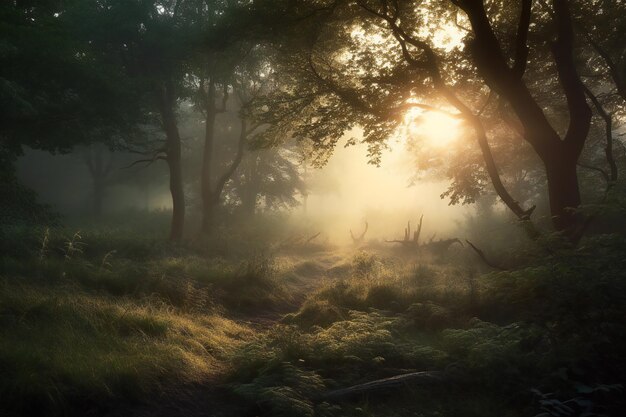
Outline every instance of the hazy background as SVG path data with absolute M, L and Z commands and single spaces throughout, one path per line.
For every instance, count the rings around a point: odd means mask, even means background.
M 362 144 L 345 147 L 345 139 L 340 142 L 326 165 L 321 168 L 308 168 L 302 176 L 309 191 L 308 202 L 304 207 L 302 196 L 298 196 L 300 206 L 282 211 L 290 213 L 292 220 L 314 230 L 323 232 L 323 238 L 338 243 L 351 242 L 349 228 L 357 235 L 363 231 L 365 221 L 369 222 L 368 238 L 381 239 L 400 239 L 408 220 L 414 225 L 418 223 L 420 215 L 424 215 L 423 239 L 436 232 L 438 237 L 444 237 L 454 232 L 465 214 L 472 210 L 466 206 L 450 206 L 438 196 L 446 189 L 446 182 L 411 181 L 415 174 L 414 160 L 401 138 L 389 142 L 389 148 L 384 153 L 379 167 L 367 163 L 367 147 Z M 21 180 L 38 193 L 41 201 L 50 205 L 67 219 L 90 217 L 92 196 L 92 179 L 84 159 L 86 149 L 78 149 L 71 153 L 55 155 L 40 151 L 28 150 L 18 163 L 18 173 Z M 103 159 L 107 162 L 113 157 L 110 184 L 107 189 L 103 217 L 128 210 L 171 210 L 166 164 L 160 161 L 148 166 L 127 167 L 138 159 L 137 155 L 121 152 L 111 153 L 105 149 Z M 187 158 L 199 159 L 200 153 L 193 150 L 201 143 L 191 130 L 187 140 Z M 186 187 L 193 205 L 196 183 L 190 182 Z M 187 182 L 198 175 L 187 172 Z M 192 231 L 197 226 L 191 220 L 188 226 Z M 191 161 L 190 166 L 199 166 L 199 161 Z M 189 212 L 193 216 L 194 206 Z

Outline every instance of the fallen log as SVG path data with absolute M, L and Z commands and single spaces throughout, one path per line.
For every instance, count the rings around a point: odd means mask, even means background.
M 376 380 L 365 383 L 352 386 L 327 392 L 321 395 L 319 399 L 322 401 L 337 401 L 348 397 L 386 390 L 398 388 L 408 385 L 430 385 L 442 382 L 444 379 L 444 373 L 440 371 L 419 371 Z

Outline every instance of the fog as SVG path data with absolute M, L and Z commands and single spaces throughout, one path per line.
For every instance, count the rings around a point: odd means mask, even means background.
M 366 144 L 346 145 L 346 139 L 340 141 L 326 164 L 320 168 L 308 167 L 302 177 L 309 194 L 306 203 L 301 195 L 296 196 L 299 206 L 281 209 L 294 223 L 314 233 L 321 232 L 322 238 L 335 244 L 351 243 L 349 229 L 353 230 L 355 235 L 362 232 L 366 221 L 369 226 L 367 237 L 371 239 L 386 240 L 402 238 L 408 220 L 414 225 L 424 216 L 422 240 L 436 233 L 438 237 L 448 237 L 457 231 L 466 213 L 472 212 L 468 206 L 453 206 L 439 196 L 447 187 L 446 182 L 415 178 L 416 173 L 414 159 L 402 136 L 389 142 L 382 155 L 380 166 L 368 163 Z M 69 154 L 50 154 L 42 151 L 28 150 L 18 163 L 18 173 L 22 182 L 37 192 L 41 202 L 48 204 L 70 221 L 76 217 L 90 217 L 93 182 L 84 159 L 85 149 L 79 149 Z M 138 156 L 123 152 L 112 153 L 105 150 L 108 158 L 113 158 L 112 181 L 107 189 L 104 216 L 130 210 L 171 211 L 171 198 L 168 188 L 166 167 L 163 163 L 127 168 Z M 190 172 L 190 194 L 198 194 L 192 181 L 198 173 Z M 192 149 L 200 141 L 192 137 L 189 142 Z M 190 158 L 198 160 L 197 153 L 190 152 Z M 192 233 L 196 225 L 191 224 L 187 227 Z
M 438 237 L 444 237 L 453 233 L 459 226 L 464 214 L 470 211 L 468 207 L 450 206 L 447 200 L 439 197 L 448 185 L 444 182 L 435 182 L 427 180 L 412 181 L 415 175 L 415 166 L 404 142 L 396 140 L 389 143 L 389 149 L 384 152 L 380 166 L 367 164 L 367 147 L 362 144 L 347 147 L 343 146 L 345 142 L 340 143 L 326 166 L 312 173 L 313 192 L 308 199 L 306 218 L 324 225 L 325 231 L 333 240 L 344 244 L 351 241 L 348 228 L 356 234 L 363 230 L 365 220 L 369 223 L 368 237 L 375 239 L 401 239 L 408 221 L 415 225 L 423 213 L 424 217 L 422 239 L 436 233 Z M 320 190 L 315 190 L 316 185 Z

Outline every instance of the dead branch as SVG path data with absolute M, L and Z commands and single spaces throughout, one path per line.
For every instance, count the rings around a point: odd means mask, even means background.
M 442 382 L 445 378 L 443 373 L 438 371 L 420 371 L 372 381 L 365 383 L 331 391 L 324 394 L 320 397 L 320 400 L 327 401 L 335 401 L 350 397 L 357 395 L 392 389 L 401 388 L 409 384 L 418 385 L 430 385 Z
M 457 243 L 463 246 L 461 241 L 457 238 L 441 239 L 437 241 L 433 241 L 431 237 L 431 241 L 420 246 L 420 250 L 422 250 L 430 252 L 434 255 L 443 255 L 453 244 Z
M 474 245 L 473 243 L 466 239 L 467 244 L 473 249 L 484 263 L 491 268 L 503 271 L 508 271 L 508 269 L 494 263 L 489 260 L 488 259 L 483 251 Z
M 421 233 L 423 221 L 423 213 L 420 218 L 420 219 L 417 231 L 415 233 L 414 231 L 413 240 L 417 246 L 418 244 L 419 246 L 419 238 Z
M 423 221 L 423 215 L 421 215 L 417 230 L 413 234 L 412 240 L 411 238 L 411 225 L 409 220 L 407 226 L 404 231 L 404 240 L 386 240 L 387 243 L 399 243 L 406 247 L 419 247 L 419 238 L 421 233 Z
M 368 230 L 368 223 L 366 220 L 364 231 L 357 237 L 355 237 L 351 229 L 350 230 L 350 234 L 354 244 L 360 244 L 363 240 Z
M 423 215 L 421 215 L 417 230 L 415 230 L 411 239 L 411 226 L 409 221 L 404 231 L 404 240 L 386 240 L 387 243 L 399 243 L 408 248 L 414 248 L 415 250 L 431 252 L 434 255 L 441 255 L 448 250 L 451 245 L 457 243 L 463 246 L 462 242 L 458 238 L 442 239 L 435 241 L 434 240 L 436 233 L 432 235 L 427 243 L 420 244 L 419 239 L 421 234 L 423 223 Z
M 152 165 L 155 161 L 159 160 L 163 160 L 167 161 L 167 157 L 163 155 L 157 155 L 153 157 L 148 159 L 143 159 L 137 160 L 128 165 L 121 168 L 119 169 L 128 169 L 133 167 L 139 164 L 145 164 L 144 167 L 146 167 Z
M 319 233 L 315 234 L 307 239 L 304 244 L 308 244 L 318 237 L 321 233 L 322 232 L 317 232 Z

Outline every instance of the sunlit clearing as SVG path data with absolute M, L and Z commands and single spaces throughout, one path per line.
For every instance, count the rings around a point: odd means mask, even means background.
M 431 111 L 425 111 L 419 108 L 411 108 L 405 115 L 405 122 L 408 132 L 411 137 L 419 137 L 426 141 L 429 145 L 437 147 L 445 147 L 453 144 L 461 136 L 461 125 L 460 120 L 441 112 Z

